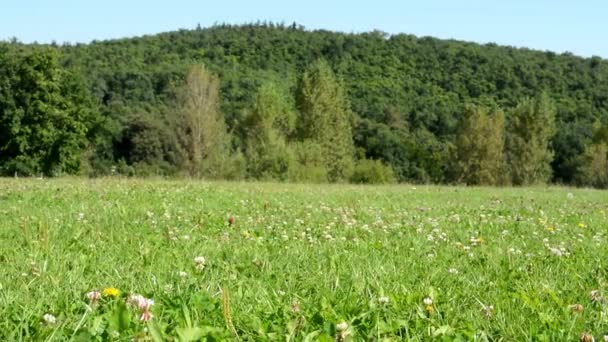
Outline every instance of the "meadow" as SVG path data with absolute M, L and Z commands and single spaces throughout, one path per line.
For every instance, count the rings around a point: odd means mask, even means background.
M 309 185 L 120 179 L 55 179 L 0 179 L 0 340 L 5 341 L 132 341 L 196 341 L 200 340 L 285 341 L 456 341 L 546 341 L 605 340 L 608 330 L 608 193 L 595 190 L 552 187 L 512 188 L 476 188 L 403 185 L 395 186 Z

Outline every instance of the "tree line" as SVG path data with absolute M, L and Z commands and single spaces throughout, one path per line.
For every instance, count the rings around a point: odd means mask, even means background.
M 608 62 L 600 58 L 582 58 L 571 55 L 402 35 L 388 35 L 378 31 L 361 34 L 309 31 L 298 25 L 258 23 L 238 26 L 222 25 L 134 38 L 73 45 L 22 44 L 16 41 L 0 43 L 0 172 L 4 175 L 49 175 L 76 174 L 98 176 L 113 174 L 179 176 L 230 179 L 251 179 L 310 182 L 366 182 L 456 183 L 486 185 L 559 183 L 608 187 Z

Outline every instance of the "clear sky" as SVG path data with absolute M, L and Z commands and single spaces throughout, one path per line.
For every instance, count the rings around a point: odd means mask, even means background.
M 156 33 L 184 28 L 194 28 L 199 22 L 203 27 L 218 23 L 242 23 L 263 20 L 290 23 L 295 21 L 309 29 L 321 28 L 346 32 L 360 32 L 376 29 L 391 33 L 406 33 L 487 43 L 487 42 L 559 52 L 569 51 L 582 56 L 598 55 L 608 59 L 608 0 L 371 0 L 364 1 L 350 0 L 302 0 L 295 2 L 284 0 L 219 0 L 215 1 L 177 0 L 167 1 L 139 0 L 0 0 L 0 39 L 16 38 L 24 42 L 88 42 L 94 39 L 117 38 Z

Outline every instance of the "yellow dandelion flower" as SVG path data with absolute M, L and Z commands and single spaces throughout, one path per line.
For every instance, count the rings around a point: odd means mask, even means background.
M 104 288 L 102 291 L 103 296 L 106 297 L 113 297 L 115 298 L 119 296 L 121 291 L 116 288 L 111 287 L 109 288 Z

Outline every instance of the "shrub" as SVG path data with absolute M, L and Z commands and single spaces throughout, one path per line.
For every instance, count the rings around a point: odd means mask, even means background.
M 391 167 L 384 164 L 378 160 L 363 159 L 358 161 L 355 166 L 354 171 L 349 180 L 353 183 L 380 184 L 395 183 L 395 178 L 394 173 Z

